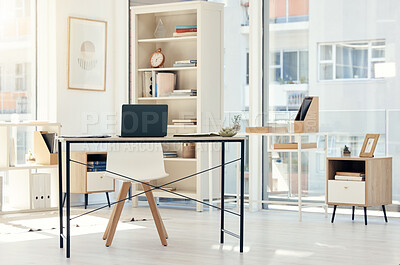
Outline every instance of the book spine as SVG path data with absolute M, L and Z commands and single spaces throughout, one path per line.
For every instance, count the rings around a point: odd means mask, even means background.
M 181 61 L 175 61 L 175 64 L 197 64 L 197 60 L 183 60 Z
M 194 67 L 197 65 L 193 63 L 189 64 L 186 64 L 176 63 L 178 64 L 173 64 L 173 67 Z
M 99 172 L 104 171 L 107 169 L 105 168 L 89 168 L 88 167 L 87 172 Z
M 176 29 L 176 33 L 180 33 L 193 32 L 197 32 L 197 28 L 189 28 L 187 29 Z
M 90 165 L 104 165 L 105 166 L 106 165 L 106 161 L 88 161 L 87 164 Z
M 190 29 L 194 28 L 197 29 L 197 25 L 178 25 L 174 28 L 179 29 Z

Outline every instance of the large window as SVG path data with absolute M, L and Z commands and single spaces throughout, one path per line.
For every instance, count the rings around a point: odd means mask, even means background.
M 319 81 L 328 80 L 337 80 L 360 79 L 372 79 L 376 78 L 375 75 L 374 67 L 376 63 L 381 63 L 385 61 L 385 43 L 384 39 L 379 41 L 350 42 L 330 43 L 319 44 Z
M 0 120 L 11 120 L 11 114 L 19 114 L 18 120 L 35 119 L 36 75 L 36 17 L 36 0 L 0 0 Z
M 289 22 L 290 4 L 296 1 L 269 0 L 269 12 L 263 12 L 271 17 L 264 17 L 270 26 L 264 32 L 268 37 L 269 43 L 265 43 L 264 50 L 269 57 L 264 66 L 264 76 L 268 76 L 268 86 L 264 87 L 265 98 L 264 107 L 269 124 L 289 124 L 289 128 L 293 131 L 293 122 L 303 96 L 319 96 L 319 131 L 329 133 L 328 148 L 328 156 L 333 157 L 340 156 L 343 148 L 346 144 L 355 156 L 359 154 L 366 133 L 380 133 L 375 156 L 391 156 L 393 160 L 393 202 L 400 205 L 400 126 L 398 122 L 400 118 L 400 92 L 399 88 L 400 80 L 399 72 L 400 58 L 398 54 L 400 43 L 397 26 L 400 22 L 400 17 L 397 11 L 400 6 L 400 1 L 396 0 L 381 1 L 377 0 L 363 1 L 329 0 L 297 1 L 303 10 L 310 9 L 308 22 L 295 22 L 278 25 L 280 16 L 282 22 Z M 301 190 L 305 200 L 324 202 L 325 190 L 325 153 L 317 151 L 304 152 L 301 159 L 304 171 L 297 177 L 297 157 L 280 152 L 264 153 L 264 199 L 289 200 L 296 200 L 298 190 L 297 181 L 299 176 L 302 182 Z M 308 51 L 307 84 L 299 83 L 301 66 L 296 72 L 296 60 L 300 61 L 300 51 Z M 317 142 L 320 147 L 325 147 L 324 139 L 316 137 L 308 139 L 304 136 L 303 141 Z M 295 140 L 281 137 L 275 141 L 293 141 Z
M 277 83 L 284 84 L 299 84 L 308 83 L 308 51 L 277 51 L 270 54 L 270 80 Z

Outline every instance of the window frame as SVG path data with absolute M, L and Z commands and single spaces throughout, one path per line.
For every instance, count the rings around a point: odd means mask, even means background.
M 307 49 L 276 49 L 278 50 L 273 50 L 269 52 L 269 56 L 271 57 L 273 53 L 274 54 L 279 52 L 280 64 L 272 65 L 270 60 L 269 63 L 269 71 L 271 72 L 272 69 L 280 69 L 280 77 L 282 81 L 282 82 L 286 82 L 285 81 L 283 77 L 283 54 L 286 52 L 296 52 L 297 56 L 297 69 L 296 67 L 297 80 L 295 80 L 293 85 L 304 84 L 309 84 L 309 78 L 307 78 L 307 82 L 305 83 L 301 83 L 300 78 L 300 52 L 307 52 L 308 56 L 309 54 L 309 50 Z M 275 80 L 270 80 L 273 81 L 269 83 L 273 84 L 280 84 L 280 82 Z M 309 75 L 309 66 L 307 69 Z M 270 72 L 270 76 L 272 77 L 271 74 Z M 283 83 L 283 84 L 287 84 L 286 83 Z M 290 84 L 291 83 L 287 83 L 288 84 Z
M 318 42 L 317 55 L 318 64 L 317 69 L 317 82 L 344 82 L 365 81 L 378 80 L 382 80 L 382 78 L 378 78 L 372 77 L 372 66 L 373 62 L 385 62 L 387 57 L 381 57 L 373 58 L 372 55 L 372 43 L 377 42 L 385 42 L 385 56 L 386 56 L 386 39 L 374 39 L 372 40 L 345 41 L 341 42 Z M 367 78 L 337 78 L 336 75 L 336 51 L 337 45 L 350 44 L 356 44 L 359 43 L 368 43 L 368 52 L 367 50 L 368 57 L 367 68 L 368 66 L 367 73 Z M 332 79 L 321 79 L 321 65 L 326 65 L 328 64 L 332 64 Z M 321 60 L 321 46 L 328 46 L 330 45 L 332 49 L 332 60 Z

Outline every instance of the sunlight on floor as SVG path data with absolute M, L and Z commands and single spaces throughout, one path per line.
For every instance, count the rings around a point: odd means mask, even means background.
M 282 249 L 278 249 L 275 251 L 275 255 L 287 256 L 301 258 L 309 257 L 313 255 L 315 253 L 311 252 L 301 251 L 288 250 Z
M 0 222 L 0 243 L 34 240 L 49 238 L 59 235 L 59 217 L 52 217 L 50 218 L 40 218 L 11 221 L 6 224 Z M 71 236 L 99 233 L 103 233 L 109 220 L 106 218 L 91 216 L 84 216 L 71 221 Z M 117 231 L 139 229 L 143 229 L 147 227 L 137 225 L 132 223 L 120 222 L 117 227 Z M 65 219 L 64 221 L 64 227 L 65 225 Z

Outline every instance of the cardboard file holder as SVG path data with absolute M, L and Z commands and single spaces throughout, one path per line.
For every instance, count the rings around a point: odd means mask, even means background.
M 294 123 L 294 133 L 304 133 L 319 132 L 319 97 L 305 97 L 301 106 L 296 116 Z
M 42 133 L 48 133 L 45 131 L 35 131 L 34 134 L 34 151 L 36 162 L 36 164 L 49 165 L 54 165 L 58 164 L 58 153 L 50 153 L 50 152 L 42 135 Z

